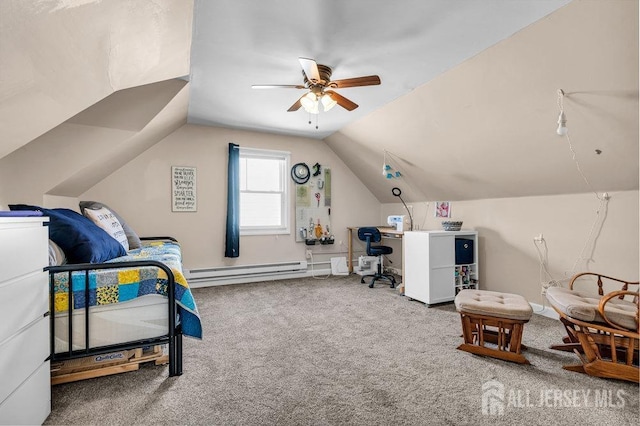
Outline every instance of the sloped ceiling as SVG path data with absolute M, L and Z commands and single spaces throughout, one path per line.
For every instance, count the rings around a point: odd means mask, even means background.
M 181 0 L 130 1 L 126 0 L 55 0 L 35 1 L 8 0 L 0 2 L 0 205 L 15 202 L 42 203 L 44 195 L 77 196 L 185 123 L 187 114 L 188 82 L 178 78 L 189 74 L 193 10 L 193 2 Z
M 186 118 L 187 89 L 190 122 L 322 138 L 382 202 L 397 202 L 389 189 L 401 186 L 406 200 L 454 200 L 638 189 L 638 1 L 605 2 L 586 0 L 493 0 L 319 1 L 274 0 L 266 2 L 212 1 L 159 0 L 152 2 L 83 0 L 19 1 L 0 1 L 0 154 L 2 182 L 14 181 L 14 174 L 54 159 L 62 161 L 43 185 L 26 183 L 35 193 L 76 194 L 121 165 Z M 345 89 L 342 93 L 362 105 L 350 114 L 337 108 L 319 116 L 319 131 L 308 125 L 304 112 L 286 113 L 286 108 L 301 95 L 297 90 L 251 91 L 251 83 L 301 83 L 297 56 L 308 56 L 333 67 L 335 79 L 378 73 L 382 86 Z M 190 74 L 190 83 L 174 89 L 145 91 L 144 109 L 130 109 L 147 85 Z M 563 105 L 569 121 L 570 141 L 554 134 L 558 114 L 557 91 L 560 87 L 567 93 Z M 93 138 L 96 142 L 117 141 L 102 164 L 85 165 L 87 158 L 95 159 L 95 146 L 82 143 Z M 399 179 L 387 179 L 382 176 L 383 161 L 402 173 Z M 56 142 L 66 147 L 53 158 L 41 158 Z
M 0 158 L 23 146 L 113 93 L 121 90 L 188 75 L 193 11 L 193 2 L 180 0 L 133 1 L 125 0 L 47 0 L 41 1 L 1 0 L 0 5 Z
M 43 194 L 72 197 L 77 197 L 138 155 L 186 123 L 188 96 L 188 83 L 182 80 L 170 80 L 120 91 L 80 113 L 29 143 L 0 159 L 0 182 L 15 182 L 19 185 L 0 185 L 0 199 L 13 203 L 19 202 L 41 204 Z
M 403 189 L 405 201 L 479 199 L 638 189 L 638 1 L 605 2 L 588 0 L 560 1 L 382 1 L 287 1 L 251 3 L 228 1 L 209 2 L 196 0 L 189 113 L 189 122 L 322 138 L 383 203 L 399 202 L 391 193 L 393 186 Z M 345 89 L 340 92 L 361 105 L 353 113 L 337 108 L 318 116 L 318 124 L 303 111 L 285 111 L 304 92 L 293 89 L 251 90 L 251 84 L 301 84 L 300 55 L 334 67 L 334 79 L 378 73 L 383 85 Z M 559 113 L 557 89 L 567 92 L 562 102 L 569 122 L 570 140 L 554 134 Z M 386 179 L 381 172 L 385 161 L 402 177 Z
M 482 199 L 638 189 L 638 2 L 626 1 L 619 2 L 575 1 L 570 4 L 436 78 L 407 95 L 396 100 L 324 139 L 382 202 L 398 202 L 390 190 L 397 186 L 404 191 L 404 199 L 409 201 Z M 559 112 L 557 89 L 567 92 L 562 101 L 568 122 L 569 137 L 560 137 L 555 133 Z M 386 151 L 387 162 L 402 173 L 402 178 L 385 179 L 381 173 Z
M 405 0 L 399 1 L 377 0 L 272 0 L 268 1 L 196 0 L 191 60 L 189 122 L 295 135 L 321 139 L 403 95 L 567 4 L 571 0 Z M 380 86 L 346 88 L 337 91 L 360 105 L 356 110 L 349 112 L 339 107 L 311 119 L 303 109 L 291 113 L 286 110 L 306 91 L 293 89 L 256 90 L 250 87 L 255 84 L 303 84 L 303 79 L 298 57 L 314 58 L 317 62 L 333 68 L 333 80 L 376 74 L 383 80 Z
M 76 197 L 83 193 L 100 181 L 186 123 L 188 99 L 188 83 L 182 80 L 170 80 L 124 90 L 115 93 L 101 102 L 72 118 L 68 123 L 81 123 L 99 128 L 117 128 L 133 131 L 132 135 L 123 141 L 110 141 L 105 145 L 95 144 L 94 162 L 87 161 L 70 176 L 51 189 L 47 193 L 53 195 Z

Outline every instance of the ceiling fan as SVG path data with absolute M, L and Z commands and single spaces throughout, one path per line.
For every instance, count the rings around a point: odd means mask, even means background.
M 319 104 L 322 104 L 323 110 L 328 111 L 337 104 L 349 111 L 356 109 L 358 105 L 350 100 L 331 89 L 374 85 L 378 85 L 382 82 L 377 75 L 374 75 L 331 81 L 332 69 L 326 65 L 318 64 L 312 59 L 299 57 L 299 61 L 302 68 L 304 81 L 304 85 L 253 85 L 252 88 L 259 89 L 284 88 L 305 89 L 309 91 L 298 99 L 288 110 L 289 112 L 296 111 L 302 106 L 307 112 L 314 114 L 319 114 Z

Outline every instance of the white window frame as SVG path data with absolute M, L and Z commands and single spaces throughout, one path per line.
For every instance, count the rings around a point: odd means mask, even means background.
M 290 204 L 289 181 L 288 177 L 291 152 L 240 147 L 240 159 L 245 158 L 274 159 L 282 161 L 281 166 L 281 185 L 282 189 L 281 220 L 281 224 L 277 226 L 240 226 L 240 235 L 262 235 L 291 234 L 290 219 Z

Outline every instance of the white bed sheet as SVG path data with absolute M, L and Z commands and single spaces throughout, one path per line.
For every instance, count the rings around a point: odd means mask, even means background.
M 138 340 L 158 337 L 168 334 L 168 310 L 166 297 L 150 294 L 122 303 L 100 306 L 94 306 L 89 309 L 89 329 L 90 347 L 104 346 Z M 55 353 L 68 351 L 68 313 L 55 313 Z M 85 349 L 85 309 L 79 309 L 73 312 L 73 350 L 79 350 Z

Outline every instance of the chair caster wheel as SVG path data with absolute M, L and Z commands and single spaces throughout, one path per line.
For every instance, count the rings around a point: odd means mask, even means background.
M 372 283 L 367 287 L 372 288 L 374 288 L 374 284 Z
M 395 284 L 393 282 L 390 286 L 390 288 L 393 288 L 391 289 L 395 288 Z
M 361 281 L 361 283 L 364 283 L 364 278 L 362 278 Z

